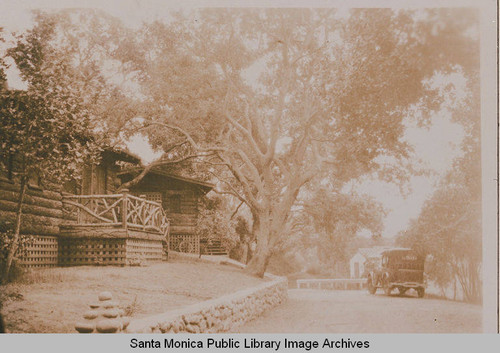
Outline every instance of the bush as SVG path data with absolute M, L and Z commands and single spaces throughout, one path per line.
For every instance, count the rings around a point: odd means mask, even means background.
M 208 242 L 215 240 L 220 240 L 223 247 L 227 250 L 234 248 L 238 241 L 238 236 L 235 232 L 235 228 L 234 221 L 230 218 L 231 212 L 229 207 L 221 197 L 212 195 L 212 196 L 202 199 L 196 227 L 196 234 L 199 238 Z
M 310 275 L 316 276 L 321 274 L 321 267 L 318 265 L 311 265 L 308 269 L 307 267 L 306 273 Z
M 239 243 L 234 246 L 234 247 L 230 249 L 229 254 L 229 258 L 233 259 L 237 261 L 244 262 L 243 256 L 244 252 L 244 249 L 242 244 Z
M 13 261 L 10 269 L 8 281 L 10 282 L 19 279 L 23 275 L 25 271 L 20 262 L 19 259 L 26 255 L 27 250 L 29 246 L 33 245 L 34 240 L 33 236 L 24 235 L 20 235 L 18 244 L 18 248 Z M 0 223 L 0 273 L 3 273 L 8 255 L 9 249 L 13 241 L 14 236 L 14 232 L 8 224 L 4 223 Z

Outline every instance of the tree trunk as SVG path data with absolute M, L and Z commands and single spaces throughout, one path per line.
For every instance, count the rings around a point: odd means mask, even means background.
M 457 281 L 455 276 L 453 276 L 453 300 L 455 301 L 457 297 Z
M 240 242 L 241 249 L 242 251 L 240 259 L 240 262 L 247 264 L 248 264 L 248 244 L 245 242 L 241 243 Z
M 21 224 L 22 212 L 23 203 L 26 190 L 27 178 L 22 175 L 21 179 L 19 195 L 18 203 L 16 213 L 16 220 L 15 229 L 12 242 L 9 249 L 2 278 L 2 284 L 7 283 L 11 266 L 15 255 L 17 251 L 19 242 Z
M 245 253 L 246 253 L 244 258 L 245 260 L 245 264 L 248 264 L 252 258 L 253 256 L 252 246 L 252 242 L 248 241 L 245 244 Z
M 262 278 L 268 265 L 270 257 L 270 253 L 269 249 L 257 248 L 257 249 L 253 256 L 246 267 L 245 271 L 250 274 Z
M 271 253 L 271 249 L 269 247 L 269 243 L 270 229 L 266 226 L 262 226 L 260 220 L 254 218 L 254 225 L 253 230 L 255 238 L 257 241 L 257 246 L 251 258 L 246 267 L 245 271 L 250 274 L 259 277 L 263 277 L 269 261 Z

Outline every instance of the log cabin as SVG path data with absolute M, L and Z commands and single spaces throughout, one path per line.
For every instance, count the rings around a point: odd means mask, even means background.
M 120 182 L 120 163 L 140 164 L 139 158 L 125 151 L 110 148 L 103 151 L 100 163 L 84 166 L 82 180 L 69 182 L 61 187 L 34 177 L 30 179 L 23 206 L 21 234 L 32 236 L 33 241 L 28 247 L 20 262 L 24 267 L 44 267 L 86 265 L 123 265 L 165 260 L 167 258 L 169 223 L 166 212 L 159 203 L 135 196 L 125 191 L 117 192 Z M 0 225 L 13 228 L 19 189 L 19 183 L 15 176 L 15 162 L 11 161 L 0 169 Z
M 198 253 L 202 252 L 210 254 L 226 254 L 225 250 L 221 247 L 220 242 L 215 241 L 208 247 L 200 250 L 200 246 L 205 240 L 199 238 L 196 233 L 196 226 L 199 215 L 199 209 L 201 198 L 213 189 L 214 185 L 210 183 L 193 178 L 189 178 L 171 173 L 160 168 L 153 168 L 136 184 L 130 187 L 130 194 L 157 202 L 162 205 L 168 216 L 170 223 L 169 244 L 169 249 L 181 252 Z M 134 168 L 118 173 L 122 183 L 128 182 L 141 172 L 143 168 Z

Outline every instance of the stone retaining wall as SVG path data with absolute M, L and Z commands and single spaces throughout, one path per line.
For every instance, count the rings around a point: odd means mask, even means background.
M 255 287 L 243 290 L 215 299 L 199 303 L 151 317 L 131 321 L 125 332 L 130 333 L 217 333 L 231 331 L 240 325 L 257 317 L 271 308 L 287 300 L 287 278 L 265 275 L 272 280 Z

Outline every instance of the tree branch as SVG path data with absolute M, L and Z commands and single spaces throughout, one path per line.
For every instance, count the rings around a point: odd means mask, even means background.
M 230 218 L 230 220 L 232 220 L 239 210 L 240 208 L 244 203 L 242 200 L 240 203 L 232 214 Z
M 167 160 L 163 159 L 163 156 L 147 165 L 136 177 L 129 181 L 123 184 L 119 188 L 119 190 L 127 189 L 137 184 L 155 167 L 180 163 L 190 159 L 210 156 L 215 154 L 213 153 L 211 154 L 192 154 L 173 160 Z
M 233 118 L 230 115 L 227 108 L 228 102 L 227 104 L 229 93 L 229 88 L 224 99 L 223 110 L 223 115 L 236 129 L 242 133 L 242 134 L 250 144 L 254 151 L 260 158 L 264 158 L 264 154 L 260 149 L 257 143 L 253 137 L 250 130 L 246 128 Z

